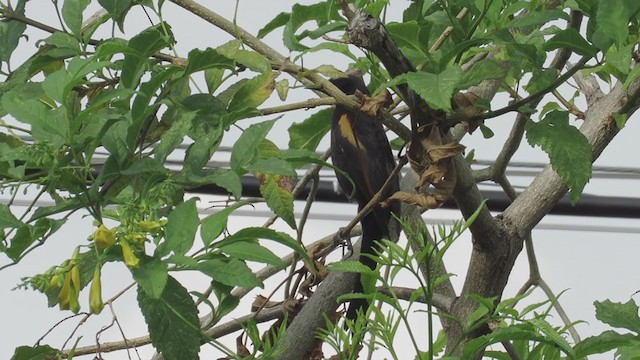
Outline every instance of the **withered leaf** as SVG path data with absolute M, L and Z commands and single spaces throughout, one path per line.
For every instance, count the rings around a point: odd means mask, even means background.
M 364 94 L 360 92 L 357 92 L 356 95 L 362 102 L 360 110 L 375 118 L 378 115 L 381 108 L 386 107 L 392 104 L 393 102 L 391 95 L 385 88 L 383 91 L 372 97 Z
M 251 306 L 251 312 L 254 312 L 259 310 L 260 309 L 265 308 L 269 308 L 281 305 L 282 303 L 283 302 L 279 302 L 271 301 L 267 298 L 261 295 L 257 295 L 253 302 Z

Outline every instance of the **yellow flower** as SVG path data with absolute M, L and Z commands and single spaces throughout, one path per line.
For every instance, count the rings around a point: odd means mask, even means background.
M 89 301 L 91 313 L 98 314 L 101 312 L 104 307 L 104 303 L 103 303 L 101 291 L 101 280 L 100 267 L 97 266 L 94 273 L 90 290 L 90 297 Z
M 103 249 L 113 245 L 115 241 L 116 237 L 116 231 L 113 229 L 109 229 L 102 223 L 95 232 L 93 236 L 95 244 L 98 248 Z
M 136 256 L 131 248 L 130 244 L 123 237 L 120 242 L 121 247 L 122 249 L 122 253 L 125 264 L 131 269 L 136 268 L 139 266 L 139 258 Z
M 163 224 L 159 221 L 151 221 L 141 220 L 143 221 L 138 221 L 137 224 L 141 229 L 151 234 L 157 234 L 161 229 Z

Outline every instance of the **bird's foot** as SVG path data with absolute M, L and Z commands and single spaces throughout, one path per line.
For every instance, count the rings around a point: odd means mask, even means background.
M 350 231 L 346 228 L 341 228 L 334 236 L 334 244 L 337 246 L 341 246 L 343 250 L 343 256 L 350 257 L 353 253 L 353 245 L 351 241 Z M 345 255 L 344 249 L 347 248 L 347 252 Z

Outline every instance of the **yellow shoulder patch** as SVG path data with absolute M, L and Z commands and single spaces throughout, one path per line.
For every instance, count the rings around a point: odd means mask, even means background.
M 348 117 L 348 114 L 343 114 L 340 118 L 338 122 L 340 128 L 341 134 L 350 144 L 359 149 L 363 149 L 361 143 L 357 139 L 355 133 L 353 132 L 353 128 L 351 123 Z

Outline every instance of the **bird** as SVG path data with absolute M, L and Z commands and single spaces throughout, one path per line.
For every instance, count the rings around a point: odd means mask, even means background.
M 396 165 L 389 142 L 382 124 L 371 116 L 337 104 L 332 115 L 331 138 L 332 160 L 334 166 L 346 174 L 336 171 L 336 176 L 340 187 L 350 200 L 358 203 L 358 213 L 366 206 L 391 175 Z M 362 236 L 359 262 L 374 270 L 377 262 L 364 254 L 373 254 L 377 248 L 376 243 L 384 238 L 390 239 L 389 226 L 393 214 L 399 215 L 400 206 L 398 202 L 392 202 L 386 208 L 378 205 L 361 220 Z M 354 95 L 358 91 L 368 95 L 369 93 L 362 77 L 357 75 L 350 75 L 346 77 L 330 79 L 331 83 L 348 95 Z M 369 303 L 364 299 L 352 299 L 346 314 L 346 319 L 355 320 L 359 309 L 366 313 Z M 399 190 L 399 179 L 396 174 L 381 199 L 385 199 Z M 363 287 L 359 276 L 354 287 L 355 292 L 363 292 Z M 393 239 L 398 238 L 396 233 Z

